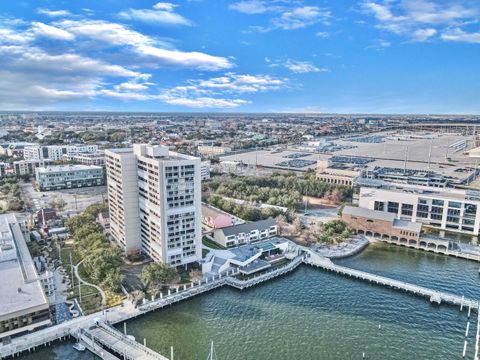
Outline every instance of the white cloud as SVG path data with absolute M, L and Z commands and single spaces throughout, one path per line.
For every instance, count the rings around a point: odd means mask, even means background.
M 102 42 L 106 46 L 116 45 L 119 46 L 126 46 L 136 57 L 148 62 L 153 66 L 168 66 L 194 68 L 201 70 L 213 71 L 231 68 L 233 65 L 230 60 L 224 57 L 211 55 L 201 52 L 187 52 L 175 49 L 166 49 L 159 46 L 164 44 L 157 44 L 155 40 L 150 37 L 128 28 L 120 24 L 102 21 L 82 20 L 80 21 L 68 20 L 55 23 L 57 26 L 79 37 L 84 37 Z
M 418 41 L 422 42 L 427 40 L 433 36 L 437 34 L 437 30 L 433 28 L 427 28 L 425 29 L 419 29 L 415 30 L 412 34 L 412 38 L 416 41 Z
M 176 5 L 169 3 L 165 3 L 161 2 L 154 5 L 153 9 L 128 9 L 119 13 L 119 16 L 125 19 L 131 20 L 135 20 L 144 22 L 152 24 L 171 25 L 183 25 L 188 26 L 192 25 L 191 21 L 181 15 L 174 12 Z
M 67 31 L 56 27 L 39 22 L 32 22 L 32 28 L 33 32 L 38 36 L 48 37 L 49 38 L 61 40 L 72 40 L 76 37 Z
M 168 11 L 172 11 L 179 5 L 171 4 L 173 3 L 162 2 L 158 2 L 152 7 L 157 10 Z
M 324 68 L 319 68 L 312 63 L 313 62 L 305 61 L 297 61 L 289 59 L 284 63 L 284 67 L 295 73 L 300 73 L 323 72 L 327 72 L 328 70 Z
M 284 1 L 244 0 L 230 5 L 229 8 L 238 12 L 252 15 L 257 14 L 270 13 L 273 15 L 268 26 L 251 26 L 249 30 L 257 32 L 268 32 L 276 29 L 291 30 L 302 28 L 321 22 L 327 24 L 331 16 L 331 11 L 316 6 L 308 6 L 302 5 L 302 1 Z
M 378 28 L 400 35 L 408 36 L 415 41 L 425 41 L 442 32 L 448 32 L 453 27 L 459 27 L 465 24 L 472 23 L 478 23 L 478 17 L 480 14 L 480 8 L 466 5 L 460 0 L 447 1 L 411 0 L 366 0 L 361 4 L 365 12 L 372 15 L 376 18 Z M 440 39 L 445 40 L 444 36 L 440 36 Z
M 33 36 L 31 33 L 25 32 L 21 32 L 8 28 L 0 28 L 0 44 L 22 44 L 27 43 L 33 40 Z
M 135 82 L 125 82 L 115 86 L 115 89 L 118 91 L 124 91 L 122 90 L 131 91 L 140 91 L 147 90 L 148 88 L 148 84 L 139 83 Z
M 103 61 L 71 53 L 63 54 L 50 54 L 39 48 L 34 46 L 24 44 L 22 45 L 0 45 L 0 105 L 4 108 L 33 108 L 44 107 L 61 102 L 96 96 L 101 89 L 106 86 L 106 82 L 110 79 L 124 78 L 129 79 L 145 79 L 150 76 L 121 66 L 107 63 Z M 12 91 L 12 89 L 19 89 L 19 91 Z
M 273 19 L 273 24 L 277 27 L 285 30 L 289 30 L 301 28 L 317 23 L 321 21 L 326 21 L 331 15 L 330 11 L 323 10 L 315 6 L 304 6 L 302 7 L 298 7 L 282 13 L 280 17 Z
M 456 29 L 449 30 L 442 34 L 441 38 L 446 41 L 459 42 L 464 42 L 471 43 L 480 44 L 480 32 L 476 32 L 470 33 L 464 31 L 458 28 L 454 28 Z
M 179 105 L 188 107 L 207 108 L 231 108 L 239 106 L 250 102 L 237 96 L 275 90 L 287 87 L 288 79 L 280 79 L 272 77 L 268 75 L 256 75 L 227 73 L 222 76 L 212 78 L 191 80 L 187 81 L 185 85 L 178 86 L 165 90 L 162 94 L 163 101 L 173 105 Z M 229 95 L 233 98 L 226 98 L 225 95 Z
M 37 13 L 51 17 L 62 17 L 69 16 L 72 14 L 67 10 L 51 10 L 43 8 L 39 8 L 38 10 L 37 8 Z
M 226 99 L 206 97 L 199 97 L 197 98 L 166 98 L 165 102 L 171 105 L 183 106 L 193 108 L 234 108 L 244 104 L 248 103 L 248 101 L 240 99 Z
M 264 2 L 266 1 L 256 0 L 244 0 L 230 5 L 229 8 L 236 11 L 247 14 L 261 14 L 271 10 L 271 8 Z
M 314 35 L 317 37 L 322 38 L 326 38 L 330 37 L 330 34 L 327 32 L 318 32 Z
M 176 66 L 194 68 L 201 70 L 214 71 L 231 68 L 233 65 L 227 58 L 223 57 L 215 56 L 200 52 L 187 52 L 176 50 L 163 49 L 148 45 L 140 45 L 135 47 L 134 46 L 134 51 L 142 57 L 156 62 L 160 65 L 167 66 Z
M 136 31 L 129 29 L 123 25 L 99 20 L 65 20 L 54 23 L 55 25 L 79 37 L 84 37 L 103 42 L 110 45 L 130 45 L 152 43 L 154 42 L 151 38 Z

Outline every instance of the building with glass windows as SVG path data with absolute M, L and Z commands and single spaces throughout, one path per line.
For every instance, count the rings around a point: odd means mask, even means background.
M 44 191 L 75 188 L 104 185 L 104 174 L 102 166 L 86 165 L 68 165 L 66 166 L 55 166 L 39 167 L 35 169 L 35 173 L 37 186 L 40 191 Z
M 201 257 L 201 163 L 199 158 L 172 152 L 167 147 L 138 144 L 134 144 L 133 149 L 115 149 L 105 151 L 106 162 L 111 234 L 126 253 L 141 252 L 156 261 L 174 266 L 184 265 L 198 261 Z
M 374 210 L 395 214 L 396 218 L 416 222 L 420 222 L 424 225 L 443 230 L 458 232 L 478 236 L 480 228 L 480 192 L 476 191 L 447 188 L 435 188 L 420 186 L 400 186 L 386 185 L 378 188 L 364 187 L 360 188 L 359 201 L 359 207 Z

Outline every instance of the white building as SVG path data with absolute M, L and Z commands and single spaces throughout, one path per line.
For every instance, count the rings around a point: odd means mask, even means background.
M 106 150 L 106 166 L 112 235 L 127 254 L 140 251 L 157 261 L 175 266 L 184 265 L 198 261 L 201 257 L 201 190 L 200 159 L 170 151 L 166 147 L 136 144 L 130 149 Z
M 67 155 L 72 156 L 77 154 L 90 153 L 96 153 L 98 150 L 98 145 L 93 145 L 82 144 L 78 145 L 57 145 L 43 146 L 37 145 L 25 147 L 23 151 L 25 161 L 26 160 L 36 160 L 49 159 L 53 161 L 58 161 L 63 159 L 63 155 Z
M 386 212 L 395 214 L 397 218 L 421 223 L 438 229 L 457 232 L 478 236 L 480 228 L 480 192 L 447 188 L 429 188 L 421 186 L 389 186 L 378 188 L 361 187 L 359 198 L 359 207 Z
M 31 331 L 51 324 L 51 318 L 47 294 L 54 297 L 53 275 L 49 270 L 40 277 L 37 272 L 18 222 L 13 214 L 2 214 L 0 218 L 0 338 L 15 335 L 27 331 Z
M 211 164 L 210 161 L 204 161 L 202 162 L 201 163 L 201 180 L 204 181 L 209 180 L 210 178 L 210 168 Z
M 222 146 L 206 145 L 200 145 L 202 146 L 198 146 L 197 151 L 201 154 L 207 156 L 214 156 L 223 155 L 231 152 L 233 150 L 229 147 Z
M 275 219 L 271 218 L 263 220 L 235 225 L 216 229 L 213 232 L 213 240 L 217 243 L 224 247 L 229 247 L 244 244 L 268 238 L 277 235 L 278 229 Z
M 55 166 L 39 167 L 35 169 L 35 173 L 37 185 L 40 191 L 44 191 L 64 189 L 97 186 L 104 185 L 104 177 L 103 168 L 99 166 L 79 165 L 68 165 L 66 166 Z

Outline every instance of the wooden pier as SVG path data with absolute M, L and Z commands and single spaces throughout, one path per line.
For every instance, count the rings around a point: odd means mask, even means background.
M 433 303 L 439 304 L 444 303 L 457 306 L 461 308 L 466 307 L 474 309 L 478 309 L 480 301 L 471 299 L 445 292 L 436 290 L 397 280 L 349 268 L 335 264 L 331 260 L 322 257 L 310 251 L 305 261 L 305 263 L 328 271 L 369 282 L 374 284 L 404 291 L 416 295 L 428 298 Z

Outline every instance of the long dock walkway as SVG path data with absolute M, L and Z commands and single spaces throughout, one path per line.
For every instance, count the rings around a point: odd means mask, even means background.
M 102 322 L 97 322 L 97 325 L 86 329 L 82 329 L 79 333 L 79 341 L 83 343 L 89 340 L 92 343 L 102 348 L 101 350 L 97 348 L 95 353 L 103 359 L 111 359 L 111 353 L 107 350 L 109 350 L 119 355 L 123 360 L 167 360 L 169 359 L 163 356 L 123 334 L 114 328 Z
M 435 290 L 409 283 L 393 279 L 338 265 L 334 263 L 330 260 L 322 257 L 310 251 L 304 263 L 343 275 L 370 282 L 375 284 L 405 291 L 410 293 L 428 298 L 430 302 L 439 304 L 444 303 L 464 307 L 478 309 L 480 304 L 478 300 L 474 300 L 445 292 Z
M 440 304 L 444 303 L 459 306 L 461 311 L 464 307 L 475 310 L 479 308 L 479 301 L 448 293 L 369 273 L 337 265 L 327 258 L 321 256 L 309 249 L 299 246 L 295 257 L 287 264 L 249 279 L 239 279 L 237 270 L 232 269 L 221 274 L 182 286 L 175 290 L 169 290 L 168 294 L 144 303 L 136 308 L 131 302 L 127 301 L 120 305 L 107 310 L 84 316 L 13 339 L 10 344 L 0 346 L 0 358 L 19 356 L 22 352 L 31 351 L 42 345 L 47 346 L 54 341 L 74 336 L 90 350 L 105 360 L 115 360 L 119 357 L 124 359 L 157 360 L 167 360 L 167 358 L 146 347 L 109 326 L 109 324 L 117 324 L 147 313 L 190 298 L 223 286 L 229 286 L 242 290 L 282 275 L 293 270 L 303 263 L 340 274 L 376 284 L 404 291 L 427 298 L 432 302 Z

